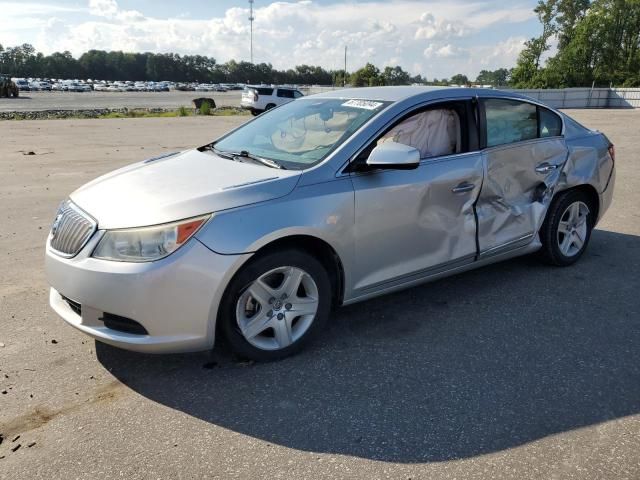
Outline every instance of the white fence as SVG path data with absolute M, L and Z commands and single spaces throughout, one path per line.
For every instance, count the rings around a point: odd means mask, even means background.
M 640 107 L 640 88 L 568 88 L 564 89 L 536 89 L 506 90 L 531 97 L 555 108 L 627 108 Z

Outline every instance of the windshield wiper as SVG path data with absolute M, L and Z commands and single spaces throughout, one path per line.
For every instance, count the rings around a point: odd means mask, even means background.
M 264 165 L 268 166 L 272 168 L 282 169 L 286 169 L 284 166 L 274 160 L 257 156 L 252 154 L 245 150 L 238 152 L 230 152 L 218 150 L 214 145 L 210 148 L 212 148 L 216 154 L 225 158 L 234 159 L 239 158 L 245 158 Z

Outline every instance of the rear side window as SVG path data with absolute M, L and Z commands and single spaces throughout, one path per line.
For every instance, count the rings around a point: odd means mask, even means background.
M 294 98 L 299 98 L 303 96 L 303 94 L 299 91 L 295 90 L 297 91 L 292 92 L 294 93 Z
M 486 119 L 486 146 L 489 147 L 517 142 L 537 138 L 538 129 L 537 114 L 537 107 L 532 104 L 512 100 L 502 99 L 487 99 L 484 103 Z
M 538 107 L 539 125 L 539 129 L 540 137 L 551 137 L 560 136 L 562 132 L 562 120 L 557 114 L 543 107 Z
M 289 98 L 294 98 L 294 92 L 293 90 L 283 89 L 278 89 L 277 95 L 278 97 Z
M 269 95 L 269 96 L 273 94 L 273 88 L 255 88 L 259 95 Z

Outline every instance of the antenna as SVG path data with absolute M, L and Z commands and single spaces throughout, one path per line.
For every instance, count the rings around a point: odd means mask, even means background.
M 254 0 L 248 0 L 250 8 L 250 15 L 248 19 L 250 22 L 250 59 L 252 65 L 253 63 L 253 22 L 255 18 L 253 14 L 253 6 Z

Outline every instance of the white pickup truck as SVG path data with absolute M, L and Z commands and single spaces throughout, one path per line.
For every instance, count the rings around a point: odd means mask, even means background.
M 247 85 L 243 90 L 241 102 L 241 107 L 250 110 L 253 115 L 257 115 L 272 108 L 289 102 L 304 95 L 295 88 L 290 87 L 270 86 L 255 86 Z

